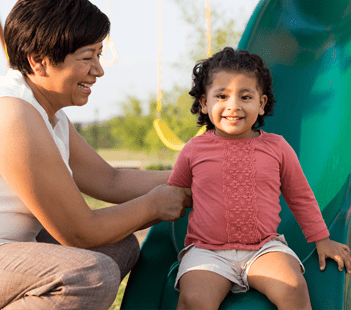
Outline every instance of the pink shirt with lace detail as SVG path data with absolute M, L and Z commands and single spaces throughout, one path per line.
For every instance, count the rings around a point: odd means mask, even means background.
M 183 187 L 191 187 L 193 194 L 193 209 L 189 215 L 189 221 L 188 230 L 185 241 L 185 246 L 192 244 L 200 248 L 216 250 L 235 249 L 257 250 L 273 237 L 278 236 L 277 229 L 280 222 L 279 213 L 281 209 L 279 201 L 281 190 L 288 205 L 302 229 L 308 242 L 314 242 L 328 237 L 329 233 L 321 214 L 317 201 L 304 175 L 295 152 L 282 136 L 267 133 L 261 130 L 260 135 L 256 138 L 233 139 L 216 136 L 212 130 L 200 136 L 193 138 L 185 145 L 178 158 L 168 184 Z

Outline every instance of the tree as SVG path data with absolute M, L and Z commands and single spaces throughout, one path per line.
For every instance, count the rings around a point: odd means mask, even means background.
M 87 126 L 83 128 L 81 124 L 73 124 L 77 130 L 89 145 L 93 147 L 96 150 L 100 148 L 112 148 L 116 147 L 117 143 L 116 139 L 112 135 L 111 129 L 111 125 L 107 122 L 101 123 L 94 123 Z
M 196 134 L 199 129 L 196 125 L 196 116 L 192 115 L 190 111 L 193 101 L 191 97 L 188 93 L 188 89 L 183 87 L 179 87 L 175 86 L 171 92 L 165 92 L 163 96 L 164 100 L 162 115 L 163 119 L 167 124 L 182 141 L 187 141 Z
M 190 74 L 192 69 L 196 62 L 207 57 L 207 41 L 206 33 L 207 29 L 206 24 L 206 18 L 205 1 L 174 0 L 179 7 L 182 13 L 183 20 L 193 28 L 192 34 L 188 36 L 188 42 L 185 54 L 181 56 L 181 61 L 173 65 L 178 68 L 183 72 L 186 70 L 190 82 Z M 218 6 L 214 7 L 211 7 L 211 32 L 212 42 L 211 47 L 212 53 L 215 53 L 227 46 L 235 47 L 238 45 L 242 32 L 237 29 L 235 22 L 228 14 L 227 10 Z
M 117 142 L 117 147 L 127 149 L 133 150 L 148 149 L 145 141 L 147 134 L 152 128 L 152 121 L 150 117 L 151 116 L 143 115 L 141 106 L 141 102 L 137 98 L 129 96 L 123 106 L 124 117 L 116 117 L 109 121 L 111 128 L 111 134 Z

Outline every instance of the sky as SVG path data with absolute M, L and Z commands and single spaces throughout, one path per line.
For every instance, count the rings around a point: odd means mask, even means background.
M 98 121 L 102 122 L 122 113 L 122 104 L 128 96 L 133 96 L 145 103 L 149 100 L 151 93 L 156 96 L 157 90 L 158 33 L 158 0 L 89 0 L 110 17 L 111 27 L 110 36 L 117 52 L 118 60 L 114 66 L 103 66 L 105 73 L 92 88 L 92 92 L 86 105 L 82 107 L 68 107 L 63 109 L 73 123 L 82 123 Z M 179 63 L 184 56 L 184 52 L 189 50 L 188 45 L 191 40 L 192 27 L 184 21 L 178 4 L 173 0 L 162 0 L 162 89 L 170 91 L 175 84 L 182 86 L 190 87 L 192 66 L 186 79 L 183 72 L 175 68 L 174 64 Z M 239 31 L 243 31 L 251 15 L 259 0 L 210 0 L 210 9 L 225 9 L 226 14 L 233 18 Z M 1 4 L 0 17 L 3 26 L 7 16 L 17 0 L 0 0 Z M 1 48 L 0 55 L 0 75 L 5 75 L 7 70 L 6 56 Z M 109 48 L 106 54 L 106 61 L 112 61 L 113 55 Z M 205 17 L 205 0 L 192 0 L 203 4 L 203 12 Z

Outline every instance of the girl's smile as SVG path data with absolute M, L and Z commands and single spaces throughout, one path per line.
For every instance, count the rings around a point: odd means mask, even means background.
M 200 101 L 203 113 L 208 114 L 211 121 L 215 127 L 215 134 L 219 136 L 231 138 L 251 138 L 257 136 L 257 132 L 252 129 L 257 119 L 258 115 L 263 115 L 265 105 L 267 102 L 267 96 L 263 95 L 258 85 L 256 77 L 248 74 L 234 71 L 221 71 L 214 74 L 212 82 L 207 88 L 206 94 L 201 97 Z
M 236 123 L 240 121 L 242 118 L 243 117 L 237 117 L 227 116 L 223 116 L 223 118 L 229 121 L 232 121 Z

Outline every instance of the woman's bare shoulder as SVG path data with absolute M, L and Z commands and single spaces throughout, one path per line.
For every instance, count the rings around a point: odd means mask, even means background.
M 37 109 L 27 102 L 19 98 L 11 97 L 0 97 L 0 165 L 14 163 L 16 159 L 22 161 L 24 154 L 31 154 L 38 159 L 37 153 L 41 150 L 40 152 L 47 148 L 51 149 L 54 144 L 49 131 L 42 116 Z M 0 169 L 0 173 L 5 172 Z
M 45 127 L 45 123 L 42 117 L 37 109 L 28 102 L 22 99 L 14 97 L 0 97 L 0 127 L 1 131 L 8 130 L 12 132 L 17 128 L 24 127 Z

